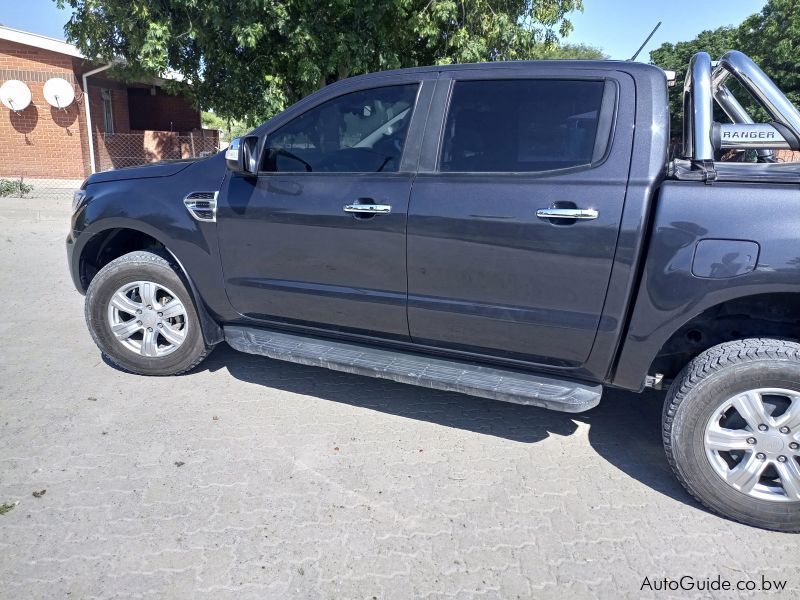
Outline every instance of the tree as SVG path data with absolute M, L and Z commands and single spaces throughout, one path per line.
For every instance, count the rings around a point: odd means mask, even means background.
M 253 128 L 245 123 L 231 118 L 224 119 L 213 112 L 207 111 L 201 112 L 202 127 L 205 129 L 214 129 L 221 132 L 221 141 L 230 142 L 233 138 L 240 137 L 248 133 Z
M 552 46 L 547 46 L 541 45 L 531 51 L 526 58 L 534 60 L 543 59 L 578 59 L 582 60 L 603 59 L 609 58 L 601 49 L 583 44 L 559 44 Z
M 557 52 L 557 40 L 572 31 L 568 13 L 582 9 L 582 0 L 217 0 L 211 3 L 194 0 L 56 0 L 59 6 L 70 5 L 74 12 L 64 31 L 86 56 L 107 62 L 122 56 L 127 65 L 118 69 L 126 76 L 156 75 L 171 72 L 181 75 L 182 83 L 172 82 L 204 109 L 212 109 L 219 117 L 242 119 L 253 125 L 317 88 L 347 76 L 373 71 L 417 65 L 530 58 Z M 583 57 L 600 52 L 584 47 L 565 47 L 561 52 Z
M 770 0 L 761 11 L 745 20 L 738 30 L 739 49 L 749 55 L 775 82 L 778 86 L 796 106 L 800 106 L 800 0 Z
M 694 54 L 701 51 L 708 52 L 715 61 L 727 51 L 736 47 L 737 33 L 736 27 L 722 27 L 715 30 L 702 31 L 694 40 L 675 43 L 664 43 L 658 48 L 650 52 L 650 62 L 666 70 L 672 70 L 676 72 L 676 84 L 670 91 L 669 98 L 672 136 L 681 135 L 683 120 L 682 92 L 689 61 Z
M 677 82 L 670 95 L 670 109 L 673 135 L 679 135 L 682 125 L 682 93 L 684 79 L 689 60 L 695 52 L 706 51 L 716 60 L 728 50 L 736 49 L 748 54 L 775 82 L 778 86 L 796 106 L 800 106 L 800 0 L 769 0 L 761 11 L 749 17 L 738 27 L 725 27 L 710 31 L 705 31 L 689 42 L 666 43 L 650 53 L 650 61 L 657 66 L 677 71 Z M 766 114 L 735 81 L 730 80 L 729 86 L 739 100 L 756 120 L 766 120 Z

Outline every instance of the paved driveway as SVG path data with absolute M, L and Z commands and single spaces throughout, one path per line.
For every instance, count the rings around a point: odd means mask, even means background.
M 660 396 L 607 392 L 600 408 L 573 416 L 374 380 L 238 354 L 223 345 L 194 373 L 176 378 L 144 378 L 122 373 L 105 363 L 84 328 L 81 297 L 71 287 L 63 255 L 68 203 L 0 199 L 0 505 L 16 505 L 0 517 L 0 598 L 240 598 L 601 597 L 638 596 L 646 576 L 652 589 L 665 577 L 736 581 L 789 580 L 785 598 L 800 593 L 800 537 L 757 530 L 720 519 L 699 508 L 674 480 L 663 457 L 659 436 Z M 696 592 L 649 592 L 646 596 L 691 598 Z

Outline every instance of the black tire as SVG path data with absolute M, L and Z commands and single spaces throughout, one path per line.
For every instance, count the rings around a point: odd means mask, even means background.
M 758 388 L 780 388 L 800 392 L 800 343 L 771 339 L 746 339 L 719 345 L 704 352 L 689 363 L 675 379 L 666 397 L 663 414 L 663 440 L 668 460 L 678 479 L 694 497 L 713 512 L 739 522 L 761 528 L 786 532 L 800 532 L 800 501 L 778 501 L 752 497 L 728 484 L 714 469 L 706 453 L 704 440 L 706 424 L 726 400 L 744 392 Z M 789 460 L 799 460 L 796 456 L 789 455 Z
M 201 327 L 192 299 L 181 278 L 166 257 L 147 251 L 135 251 L 115 259 L 102 268 L 93 279 L 87 291 L 85 303 L 85 318 L 93 340 L 106 357 L 115 365 L 124 370 L 138 374 L 154 376 L 177 375 L 190 370 L 203 361 L 210 351 L 203 338 Z M 140 280 L 150 281 L 164 286 L 174 293 L 185 307 L 188 327 L 185 339 L 173 352 L 164 356 L 149 357 L 136 353 L 122 344 L 113 334 L 108 316 L 108 305 L 116 291 L 123 285 Z

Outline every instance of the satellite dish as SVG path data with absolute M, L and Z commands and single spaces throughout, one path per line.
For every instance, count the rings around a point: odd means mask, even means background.
M 0 88 L 0 100 L 4 106 L 15 112 L 23 111 L 30 105 L 32 98 L 31 92 L 27 85 L 21 81 L 17 80 L 7 80 Z
M 45 100 L 53 107 L 61 109 L 65 108 L 71 104 L 75 98 L 75 92 L 73 87 L 69 82 L 62 78 L 50 78 L 44 85 L 43 92 Z

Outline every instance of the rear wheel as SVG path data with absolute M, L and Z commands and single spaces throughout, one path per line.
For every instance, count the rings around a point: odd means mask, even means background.
M 87 292 L 85 310 L 87 324 L 95 342 L 104 354 L 116 365 L 126 370 L 143 375 L 170 375 L 185 372 L 200 363 L 210 351 L 205 344 L 197 315 L 188 292 L 177 272 L 166 258 L 152 252 L 136 251 L 118 258 L 106 265 L 93 279 Z
M 665 403 L 663 423 L 664 444 L 669 461 L 679 480 L 700 502 L 719 514 L 750 525 L 779 531 L 800 532 L 800 344 L 773 339 L 749 339 L 723 344 L 706 351 L 690 362 L 672 384 Z

